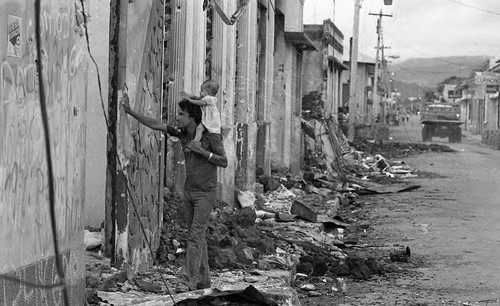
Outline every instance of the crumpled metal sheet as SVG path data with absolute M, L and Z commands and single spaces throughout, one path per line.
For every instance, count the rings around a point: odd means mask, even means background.
M 215 288 L 204 289 L 173 295 L 173 299 L 168 295 L 162 295 L 133 291 L 127 293 L 98 291 L 97 295 L 106 302 L 116 306 L 124 306 L 128 305 L 141 306 L 173 306 L 182 301 L 200 301 L 213 297 L 233 296 L 240 297 L 245 300 L 252 300 L 261 303 L 262 305 L 277 306 L 301 306 L 297 292 L 292 288 L 281 278 L 272 278 L 264 277 L 258 282 L 250 285 L 244 282 L 240 282 L 232 284 L 222 284 Z

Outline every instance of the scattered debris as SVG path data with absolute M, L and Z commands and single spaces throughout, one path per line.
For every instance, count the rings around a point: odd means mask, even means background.
M 180 209 L 182 201 L 179 197 L 166 190 L 163 217 L 164 222 L 157 257 L 157 265 L 149 271 L 132 272 L 125 266 L 120 270 L 112 268 L 109 261 L 97 250 L 104 240 L 103 232 L 85 232 L 88 255 L 87 296 L 89 305 L 188 305 L 188 301 L 215 305 L 226 305 L 235 299 L 261 305 L 300 305 L 299 295 L 310 297 L 345 293 L 350 279 L 363 280 L 398 269 L 391 265 L 410 263 L 410 248 L 378 247 L 385 252 L 376 257 L 363 252 L 371 247 L 363 242 L 363 234 L 372 229 L 370 223 L 359 217 L 362 210 L 359 196 L 413 191 L 421 186 L 408 181 L 419 174 L 399 158 L 415 152 L 446 149 L 437 145 L 408 145 L 359 141 L 350 146 L 344 136 L 336 130 L 335 120 L 312 117 L 310 121 L 302 120 L 302 127 L 307 133 L 307 164 L 303 171 L 293 176 L 283 170 L 259 177 L 256 191 L 235 191 L 239 206 L 235 207 L 219 202 L 210 217 L 207 239 L 210 265 L 213 271 L 212 288 L 181 293 L 176 292 L 180 285 L 180 267 L 185 254 L 187 232 Z
M 95 230 L 91 231 L 86 229 L 84 231 L 84 241 L 87 250 L 91 250 L 99 248 L 104 242 L 104 231 L 99 229 L 96 232 Z
M 401 247 L 390 251 L 390 257 L 391 261 L 400 262 L 408 262 L 411 256 L 411 251 L 409 247 L 407 245 L 406 249 L 405 247 Z

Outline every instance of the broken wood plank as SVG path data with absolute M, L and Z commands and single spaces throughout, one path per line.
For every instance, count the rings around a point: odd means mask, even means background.
M 357 184 L 363 188 L 353 191 L 359 194 L 379 194 L 394 193 L 405 192 L 415 190 L 421 187 L 420 185 L 416 185 L 402 184 L 401 183 L 388 185 L 384 185 L 368 181 L 358 179 L 354 178 L 349 178 L 348 181 L 352 183 Z

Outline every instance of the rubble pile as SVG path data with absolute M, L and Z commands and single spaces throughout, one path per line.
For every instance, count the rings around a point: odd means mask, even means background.
M 181 198 L 167 191 L 165 197 L 162 235 L 157 256 L 157 265 L 150 270 L 132 274 L 126 266 L 123 270 L 114 269 L 98 250 L 89 253 L 87 285 L 90 305 L 126 305 L 132 301 L 137 305 L 174 305 L 171 294 L 179 301 L 196 300 L 205 305 L 232 305 L 231 301 L 244 300 L 250 305 L 300 305 L 299 297 L 344 294 L 350 280 L 365 280 L 375 275 L 395 272 L 394 261 L 408 262 L 410 257 L 409 249 L 395 250 L 393 246 L 375 246 L 362 240 L 371 229 L 363 214 L 363 202 L 360 197 L 367 194 L 380 194 L 410 191 L 420 187 L 407 180 L 417 175 L 404 161 L 390 159 L 429 150 L 447 152 L 446 147 L 437 145 L 406 145 L 394 143 L 378 144 L 358 140 L 351 148 L 343 135 L 338 133 L 331 120 L 313 119 L 314 123 L 303 122 L 303 128 L 310 128 L 307 164 L 299 174 L 292 175 L 283 170 L 258 177 L 255 191 L 236 190 L 237 203 L 233 206 L 219 201 L 211 216 L 207 236 L 207 241 L 213 284 L 212 288 L 183 293 L 177 292 L 178 277 L 185 254 L 187 233 L 181 212 Z
M 355 149 L 363 152 L 370 155 L 380 154 L 390 159 L 395 158 L 399 158 L 415 154 L 419 154 L 430 151 L 435 152 L 456 152 L 448 146 L 440 144 L 434 143 L 414 143 L 386 142 L 380 143 L 364 138 L 359 138 L 354 141 L 352 145 Z

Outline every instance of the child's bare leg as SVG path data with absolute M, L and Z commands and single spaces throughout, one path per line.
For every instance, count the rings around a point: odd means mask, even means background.
M 202 123 L 201 123 L 197 125 L 194 141 L 201 141 L 202 135 L 203 133 L 206 129 Z

